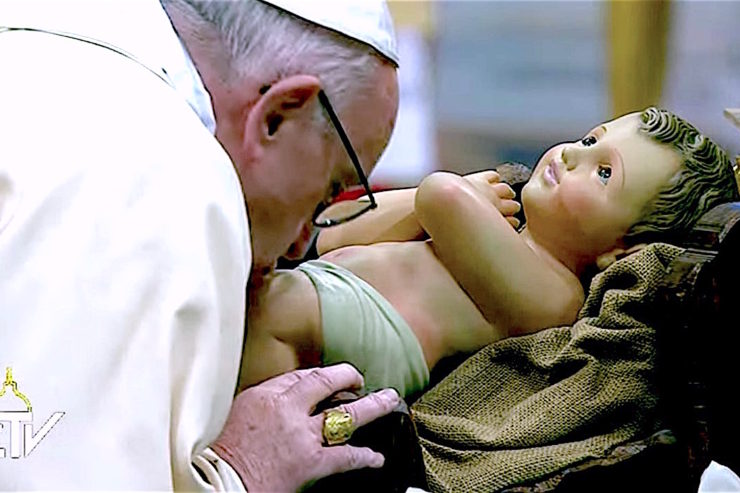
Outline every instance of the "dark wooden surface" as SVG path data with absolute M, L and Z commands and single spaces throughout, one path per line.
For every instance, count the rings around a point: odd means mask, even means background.
M 740 414 L 735 403 L 738 390 L 740 351 L 740 321 L 740 203 L 730 203 L 718 206 L 706 214 L 689 235 L 685 244 L 687 250 L 672 263 L 661 292 L 665 318 L 658 328 L 659 390 L 661 397 L 661 412 L 674 432 L 684 456 L 675 473 L 684 476 L 686 491 L 696 491 L 701 474 L 711 460 L 720 462 L 736 471 L 740 470 Z

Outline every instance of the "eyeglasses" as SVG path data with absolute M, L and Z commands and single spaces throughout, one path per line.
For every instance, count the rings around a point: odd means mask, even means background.
M 319 204 L 312 218 L 313 225 L 320 228 L 332 227 L 349 221 L 377 207 L 377 205 L 366 176 L 361 166 L 358 158 L 350 141 L 326 95 L 323 90 L 319 90 L 318 97 L 320 103 L 327 113 L 347 152 L 354 166 L 360 182 L 366 193 L 367 199 L 341 201 L 333 204 L 329 203 Z

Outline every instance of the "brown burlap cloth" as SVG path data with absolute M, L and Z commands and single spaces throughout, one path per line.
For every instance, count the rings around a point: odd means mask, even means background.
M 661 424 L 656 412 L 654 361 L 655 333 L 651 326 L 661 315 L 651 308 L 657 286 L 669 263 L 683 250 L 667 244 L 652 244 L 640 251 L 618 261 L 594 278 L 578 319 L 572 327 L 552 328 L 530 335 L 510 338 L 490 345 L 475 354 L 417 401 L 412 408 L 422 447 L 430 490 L 459 492 L 492 491 L 537 480 L 584 461 L 605 456 L 618 445 L 647 436 L 659 429 Z

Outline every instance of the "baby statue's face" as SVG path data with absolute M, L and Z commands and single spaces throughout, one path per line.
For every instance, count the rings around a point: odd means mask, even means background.
M 638 220 L 644 208 L 676 172 L 680 164 L 680 155 L 668 146 L 660 144 L 638 132 L 640 113 L 632 113 L 595 128 L 579 141 L 560 144 L 550 149 L 542 156 L 522 193 L 522 201 L 530 233 L 535 237 L 584 256 L 595 256 L 617 247 L 630 226 Z

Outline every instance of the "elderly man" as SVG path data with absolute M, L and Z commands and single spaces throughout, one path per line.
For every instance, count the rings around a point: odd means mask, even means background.
M 8 369 L 0 400 L 0 489 L 247 489 L 251 491 L 293 491 L 314 479 L 339 471 L 382 465 L 383 457 L 373 451 L 339 444 L 352 429 L 389 412 L 399 401 L 394 391 L 382 391 L 326 415 L 312 416 L 314 405 L 339 390 L 362 386 L 362 376 L 347 365 L 290 373 L 256 386 L 233 398 L 243 340 L 246 288 L 252 263 L 255 282 L 286 250 L 300 251 L 310 235 L 311 223 L 326 226 L 352 219 L 360 210 L 342 217 L 322 217 L 314 211 L 348 185 L 363 182 L 388 141 L 397 110 L 396 50 L 386 5 L 373 2 L 210 2 L 144 0 L 136 2 L 4 2 L 0 7 L 0 241 L 0 364 Z

